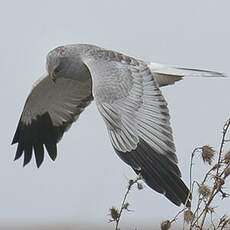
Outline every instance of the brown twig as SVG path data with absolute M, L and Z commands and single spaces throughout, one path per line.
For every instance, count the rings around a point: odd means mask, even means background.
M 223 133 L 220 145 L 220 149 L 219 149 L 217 161 L 215 165 L 207 171 L 200 185 L 197 181 L 192 180 L 192 173 L 194 156 L 198 150 L 202 150 L 202 147 L 198 147 L 194 149 L 191 155 L 190 164 L 190 194 L 193 194 L 193 190 L 196 183 L 199 187 L 206 184 L 209 177 L 210 178 L 214 179 L 213 185 L 207 197 L 202 196 L 199 192 L 198 202 L 189 227 L 190 230 L 194 228 L 199 229 L 203 229 L 207 214 L 210 210 L 210 216 L 213 229 L 218 229 L 215 225 L 213 221 L 213 216 L 214 208 L 210 208 L 210 206 L 212 202 L 218 193 L 222 193 L 222 198 L 224 198 L 229 197 L 227 193 L 223 192 L 222 187 L 224 183 L 224 179 L 227 177 L 224 177 L 225 170 L 229 167 L 230 163 L 226 163 L 222 158 L 223 151 L 224 145 L 226 142 L 226 137 L 228 130 L 230 126 L 230 118 L 225 124 L 223 129 Z M 170 223 L 175 222 L 178 217 L 185 209 L 185 208 L 178 212 L 177 215 L 172 220 Z M 201 209 L 203 203 L 204 207 Z M 200 218 L 201 222 L 199 223 Z M 184 226 L 183 224 L 183 228 L 184 230 Z
M 216 172 L 214 179 L 215 179 L 214 184 L 212 188 L 212 190 L 208 200 L 204 208 L 200 214 L 196 219 L 194 223 L 192 224 L 190 229 L 192 229 L 199 220 L 202 217 L 200 226 L 202 230 L 205 221 L 209 208 L 210 205 L 213 200 L 218 192 L 219 192 L 222 185 L 218 180 L 223 173 L 222 172 L 219 176 L 219 171 L 221 167 L 221 159 L 225 142 L 225 138 L 229 128 L 230 124 L 230 118 L 225 124 L 223 129 L 223 133 L 220 146 L 218 157 Z M 210 173 L 210 169 L 203 180 L 204 182 L 207 178 L 209 173 Z
M 140 186 L 139 182 L 142 178 L 143 177 L 139 176 L 134 180 L 129 180 L 128 186 L 123 198 L 120 209 L 118 210 L 114 208 L 110 209 L 112 213 L 112 211 L 113 210 L 115 210 L 115 216 L 113 217 L 111 212 L 110 216 L 111 215 L 112 216 L 112 220 L 110 220 L 110 222 L 114 222 L 114 221 L 116 222 L 115 229 L 115 230 L 119 230 L 119 225 L 123 211 L 125 210 L 130 211 L 128 208 L 129 203 L 125 202 L 127 201 L 128 194 L 130 193 L 131 189 L 133 186 L 133 185 L 137 184 L 139 189 L 140 189 L 139 185 Z M 142 185 L 141 186 L 142 188 Z
M 219 192 L 222 185 L 223 184 L 220 184 L 218 180 L 219 178 L 219 173 L 220 167 L 217 167 L 216 172 L 214 185 L 209 199 L 206 205 L 203 213 L 203 217 L 201 223 L 201 227 L 202 229 L 205 221 L 209 206 L 216 195 Z M 230 118 L 225 124 L 223 130 L 223 134 L 222 138 L 219 152 L 218 156 L 218 160 L 217 164 L 220 165 L 222 153 L 223 153 L 223 149 L 225 142 L 225 138 L 229 128 L 230 124 Z
M 187 208 L 185 207 L 177 213 L 171 221 L 170 219 L 170 223 L 176 222 L 177 219 L 180 214 L 184 212 Z

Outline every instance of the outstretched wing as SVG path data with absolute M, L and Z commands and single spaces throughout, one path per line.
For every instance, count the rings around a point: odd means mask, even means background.
M 57 153 L 56 143 L 60 140 L 64 133 L 79 116 L 86 106 L 93 100 L 91 86 L 92 86 L 91 79 L 87 79 L 82 82 L 75 80 L 60 78 L 53 82 L 49 76 L 47 76 L 40 81 L 32 90 L 26 101 L 20 120 L 13 139 L 12 144 L 18 143 L 15 160 L 19 158 L 24 154 L 24 166 L 29 163 L 32 157 L 34 151 L 37 167 L 39 167 L 43 161 L 44 157 L 44 146 L 52 160 L 55 160 Z
M 177 163 L 177 159 L 169 119 L 170 119 L 167 104 L 159 89 L 154 77 L 149 68 L 145 63 L 112 51 L 100 50 L 84 60 L 90 71 L 93 81 L 93 94 L 98 108 L 107 126 L 110 139 L 115 150 L 122 160 L 131 166 L 137 174 L 141 174 L 148 185 L 159 193 L 163 193 L 170 200 L 178 206 L 181 202 L 186 203 L 189 190 L 180 178 L 181 176 Z

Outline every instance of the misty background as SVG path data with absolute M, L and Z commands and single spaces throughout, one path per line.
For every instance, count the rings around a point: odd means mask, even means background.
M 47 53 L 56 46 L 73 43 L 88 43 L 119 51 L 131 56 L 144 60 L 184 67 L 208 69 L 223 72 L 230 77 L 230 32 L 229 28 L 230 16 L 229 12 L 230 4 L 229 0 L 197 0 L 189 1 L 179 0 L 169 1 L 161 0 L 155 1 L 113 0 L 81 1 L 75 0 L 57 1 L 53 0 L 41 1 L 5 1 L 1 0 L 0 17 L 1 36 L 0 69 L 1 88 L 0 92 L 1 118 L 0 142 L 1 146 L 0 163 L 0 229 L 7 229 L 7 226 L 30 226 L 34 225 L 65 226 L 61 229 L 69 229 L 73 226 L 83 225 L 82 229 L 92 226 L 99 226 L 106 229 L 113 229 L 113 225 L 107 223 L 109 218 L 108 213 L 112 205 L 119 206 L 129 178 L 136 176 L 132 170 L 117 157 L 110 143 L 104 123 L 99 114 L 94 103 L 87 108 L 58 145 L 58 157 L 53 163 L 46 154 L 45 161 L 38 171 L 34 160 L 23 169 L 21 160 L 13 162 L 16 146 L 10 145 L 27 96 L 33 84 L 45 71 L 45 58 Z M 214 79 L 187 78 L 171 86 L 163 88 L 162 91 L 168 102 L 179 164 L 183 179 L 188 186 L 189 178 L 189 166 L 190 154 L 195 147 L 209 144 L 218 150 L 224 122 L 230 117 L 229 88 L 230 78 Z M 127 229 L 145 229 L 173 216 L 179 209 L 164 197 L 145 186 L 143 191 L 132 191 L 128 200 L 131 204 L 130 208 L 135 211 L 124 215 L 121 226 L 128 225 Z M 225 200 L 218 209 L 220 214 L 230 214 L 229 200 Z M 204 167 L 201 160 L 196 160 L 195 176 L 201 177 Z

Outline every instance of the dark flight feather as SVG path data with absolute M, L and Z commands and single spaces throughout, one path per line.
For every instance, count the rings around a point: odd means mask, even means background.
M 140 141 L 136 149 L 129 152 L 124 153 L 115 149 L 120 158 L 132 167 L 136 173 L 141 175 L 147 184 L 153 189 L 158 192 L 163 194 L 172 202 L 178 206 L 182 203 L 185 204 L 189 195 L 189 190 L 181 179 L 181 174 L 179 169 L 175 163 L 174 163 L 165 156 L 154 151 L 144 140 L 140 139 Z M 190 206 L 190 201 L 185 205 Z

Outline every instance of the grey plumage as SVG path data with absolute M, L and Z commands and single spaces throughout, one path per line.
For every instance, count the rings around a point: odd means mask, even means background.
M 47 54 L 47 76 L 34 87 L 27 100 L 23 111 L 12 143 L 18 143 L 15 159 L 20 158 L 24 153 L 24 166 L 30 161 L 34 151 L 38 168 L 44 160 L 44 146 L 53 161 L 57 154 L 56 144 L 61 138 L 63 134 L 78 117 L 85 107 L 94 99 L 107 127 L 110 139 L 113 146 L 119 157 L 132 167 L 136 173 L 141 174 L 148 185 L 158 192 L 163 194 L 176 205 L 185 204 L 189 190 L 180 178 L 181 174 L 177 164 L 177 160 L 167 104 L 161 92 L 159 87 L 172 84 L 186 76 L 220 77 L 224 75 L 216 72 L 170 67 L 154 63 L 150 63 L 127 56 L 117 52 L 91 45 L 78 44 L 58 47 Z

